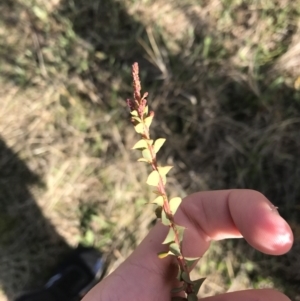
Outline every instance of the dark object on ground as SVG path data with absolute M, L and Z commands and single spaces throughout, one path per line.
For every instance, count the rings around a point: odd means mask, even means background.
M 101 253 L 94 249 L 80 246 L 72 252 L 55 270 L 53 274 L 43 289 L 28 293 L 19 297 L 14 301 L 78 301 L 99 281 L 103 273 L 104 267 L 104 262 Z

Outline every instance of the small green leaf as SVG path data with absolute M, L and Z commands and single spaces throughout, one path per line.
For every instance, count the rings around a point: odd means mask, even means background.
M 187 301 L 187 299 L 183 297 L 172 297 L 171 301 Z
M 167 180 L 165 175 L 161 175 L 161 178 L 164 185 L 165 185 Z
M 144 109 L 143 113 L 144 115 L 148 115 L 148 111 L 149 109 L 147 105 Z
M 144 158 L 140 158 L 136 161 L 141 162 L 145 162 L 149 163 L 152 162 Z
M 181 275 L 181 277 L 186 283 L 193 284 L 193 283 L 190 279 L 189 275 L 184 271 L 183 271 Z
M 162 223 L 166 226 L 169 226 L 170 224 L 170 222 L 166 215 L 165 211 L 163 210 L 162 209 L 161 219 Z
M 168 252 L 160 252 L 156 255 L 158 255 L 158 257 L 162 259 L 163 258 L 167 257 L 169 254 Z
M 138 112 L 135 110 L 134 110 L 129 113 L 133 116 L 138 116 Z
M 162 196 L 158 196 L 157 198 L 150 203 L 155 204 L 156 204 L 162 207 L 164 202 L 164 198 Z
M 155 170 L 151 172 L 148 177 L 146 183 L 151 186 L 157 186 L 159 184 L 160 178 L 160 177 L 159 173 Z
M 142 134 L 144 131 L 144 124 L 142 123 L 140 123 L 134 126 L 134 127 L 137 133 Z
M 153 118 L 153 116 L 149 116 L 145 118 L 144 121 L 145 125 L 149 128 L 151 125 Z
M 160 149 L 166 140 L 165 138 L 161 138 L 157 139 L 154 143 L 154 150 L 156 154 Z
M 194 265 L 200 258 L 201 257 L 184 257 L 184 258 L 186 262 L 188 267 L 190 267 Z
M 170 171 L 171 167 L 170 169 L 169 166 L 165 166 L 167 167 L 159 167 L 157 168 L 162 180 L 162 181 L 165 186 L 166 182 L 166 172 L 168 172 L 168 167 Z
M 178 232 L 179 237 L 179 241 L 182 242 L 185 229 L 185 227 L 177 225 L 176 224 L 176 228 Z
M 176 212 L 178 208 L 182 201 L 183 200 L 179 197 L 174 197 L 176 198 L 172 198 L 169 202 L 169 205 L 173 215 L 175 215 Z
M 190 301 L 198 301 L 197 295 L 192 293 L 193 294 L 190 294 L 187 296 L 187 300 Z
M 173 243 L 171 243 L 169 247 L 170 249 L 169 248 L 169 253 L 173 254 L 171 255 L 180 256 L 181 254 L 180 249 L 178 245 L 179 244 Z
M 147 148 L 148 146 L 147 141 L 143 139 L 140 140 L 136 143 L 135 144 L 132 148 L 132 149 Z
M 162 167 L 158 167 L 158 170 L 160 174 L 166 176 L 169 171 L 174 167 L 172 166 L 166 166 Z
M 138 117 L 136 116 L 133 116 L 132 119 L 139 122 L 139 123 L 143 121 Z
M 174 242 L 175 238 L 175 233 L 173 229 L 173 228 L 170 227 L 169 231 L 165 239 L 162 243 L 163 244 L 168 244 L 172 242 Z
M 150 163 L 152 160 L 151 151 L 150 153 L 149 149 L 144 149 L 142 152 L 143 157 L 149 161 Z
M 195 280 L 193 282 L 193 290 L 195 294 L 198 294 L 199 290 L 201 286 L 205 280 L 207 278 L 199 278 L 201 279 Z
M 178 264 L 178 270 L 176 278 L 177 280 L 182 281 L 181 274 L 182 272 L 180 267 Z
M 176 294 L 174 293 L 178 293 L 185 290 L 186 286 L 184 283 L 182 286 L 175 288 L 174 287 L 171 291 L 171 293 Z

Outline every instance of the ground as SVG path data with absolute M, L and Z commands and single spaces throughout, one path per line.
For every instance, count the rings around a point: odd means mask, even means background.
M 249 188 L 259 190 L 272 200 L 293 227 L 296 242 L 292 251 L 286 256 L 274 258 L 258 254 L 241 242 L 215 243 L 210 251 L 201 261 L 195 273 L 208 277 L 201 290 L 201 296 L 251 287 L 277 287 L 295 300 L 300 300 L 299 280 L 300 192 L 299 126 L 300 122 L 300 1 L 180 0 L 0 0 L 0 81 L 1 85 L 0 130 L 0 273 L 1 301 L 12 300 L 19 292 L 41 285 L 60 256 L 79 243 L 93 245 L 108 255 L 108 273 L 120 264 L 141 240 L 152 226 L 154 218 L 151 208 L 143 204 L 153 198 L 152 190 L 145 184 L 149 171 L 144 164 L 136 162 L 138 153 L 130 149 L 138 139 L 130 123 L 125 101 L 132 93 L 130 74 L 131 63 L 138 61 L 140 65 L 143 88 L 149 92 L 149 104 L 156 113 L 152 128 L 152 137 L 166 137 L 166 142 L 160 153 L 159 161 L 175 166 L 169 176 L 167 189 L 171 195 L 182 196 L 201 190 L 236 188 Z

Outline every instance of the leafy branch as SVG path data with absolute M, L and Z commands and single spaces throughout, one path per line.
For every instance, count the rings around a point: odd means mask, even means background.
M 142 157 L 137 160 L 151 165 L 152 170 L 147 179 L 147 184 L 156 187 L 155 193 L 157 197 L 150 203 L 156 205 L 155 213 L 157 218 L 161 219 L 162 224 L 169 228 L 168 234 L 162 244 L 168 245 L 168 252 L 159 252 L 158 257 L 163 258 L 170 256 L 174 256 L 178 264 L 178 272 L 177 279 L 181 282 L 181 286 L 171 290 L 171 293 L 176 294 L 184 292 L 186 297 L 173 297 L 172 301 L 186 300 L 191 301 L 197 301 L 197 294 L 205 278 L 192 281 L 190 278 L 190 272 L 195 262 L 200 258 L 192 258 L 184 257 L 182 253 L 182 244 L 185 228 L 175 223 L 174 216 L 182 201 L 180 197 L 175 197 L 169 200 L 165 189 L 166 181 L 166 176 L 173 166 L 158 166 L 156 155 L 165 142 L 165 138 L 159 138 L 154 141 L 151 139 L 149 130 L 154 117 L 154 112 L 149 110 L 146 97 L 149 96 L 147 92 L 141 95 L 141 85 L 139 77 L 139 70 L 138 63 L 134 63 L 132 66 L 133 90 L 133 99 L 128 99 L 127 104 L 130 109 L 131 121 L 137 133 L 142 137 L 131 149 L 139 149 L 142 153 Z

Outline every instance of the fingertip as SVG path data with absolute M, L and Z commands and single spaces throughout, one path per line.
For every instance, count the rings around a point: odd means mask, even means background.
M 201 299 L 201 301 L 271 301 L 269 300 L 276 301 L 291 301 L 287 296 L 280 292 L 276 290 L 272 289 L 263 289 L 259 290 L 248 290 L 229 293 L 211 297 Z
M 265 196 L 258 192 L 253 190 L 243 190 L 238 193 L 239 200 L 237 200 L 235 194 L 231 197 L 228 204 L 230 209 L 231 214 L 235 224 L 249 244 L 255 248 L 267 254 L 276 255 L 281 255 L 287 252 L 291 249 L 293 242 L 293 234 L 291 229 L 287 223 L 278 213 L 274 206 Z

